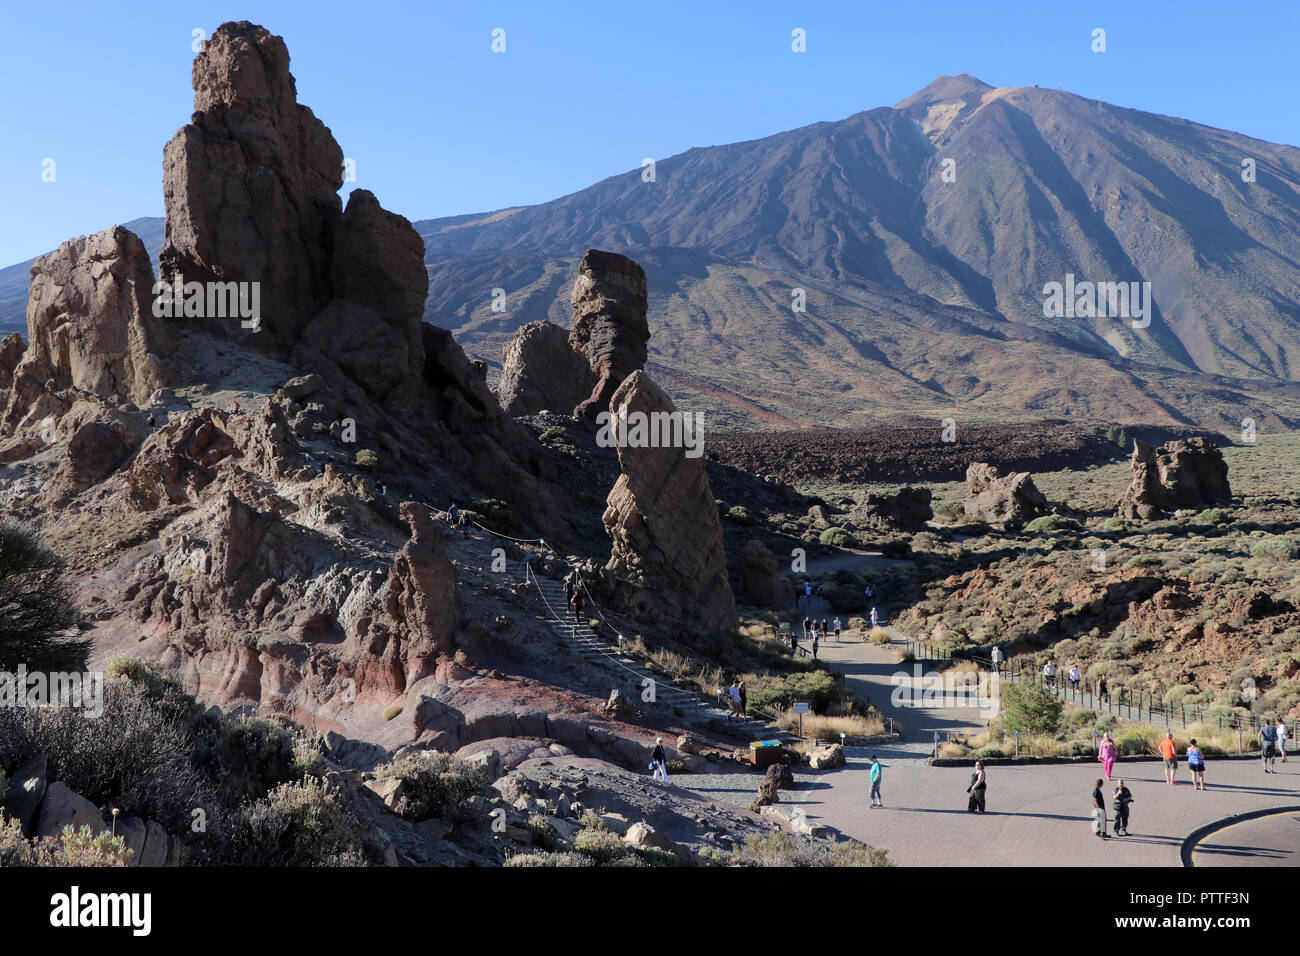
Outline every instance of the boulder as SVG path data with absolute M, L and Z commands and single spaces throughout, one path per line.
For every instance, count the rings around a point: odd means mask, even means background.
M 143 847 L 141 848 L 137 865 L 141 867 L 163 867 L 168 865 L 168 858 L 170 854 L 170 838 L 166 830 L 159 824 L 154 821 L 150 820 L 145 823 L 145 837 Z
M 1218 447 L 1206 438 L 1194 437 L 1189 439 L 1167 442 L 1158 449 L 1139 439 L 1135 439 L 1131 462 L 1132 478 L 1130 485 L 1116 505 L 1117 516 L 1133 519 L 1146 519 L 1183 508 L 1198 508 L 1217 502 L 1229 501 L 1232 495 L 1228 479 L 1228 467 Z
M 842 746 L 838 744 L 833 744 L 829 746 L 819 747 L 809 751 L 807 756 L 809 765 L 812 769 L 833 769 L 845 766 L 845 758 Z
M 14 332 L 0 338 L 0 388 L 7 388 L 12 384 L 15 371 L 24 354 L 26 347 L 21 334 Z
M 678 849 L 673 842 L 657 832 L 655 828 L 644 822 L 637 822 L 630 825 L 623 837 L 624 842 L 630 846 L 640 848 L 653 848 L 676 853 Z
M 780 573 L 780 564 L 774 553 L 757 539 L 750 539 L 742 547 L 738 556 L 728 562 L 728 576 L 736 598 L 754 606 L 770 608 L 786 608 L 794 602 L 794 588 Z
M 79 830 L 83 826 L 89 826 L 95 835 L 107 829 L 98 808 L 88 800 L 71 790 L 62 781 L 48 785 L 33 833 L 35 837 L 59 837 L 67 825 Z
M 46 770 L 47 758 L 43 755 L 37 755 L 15 769 L 7 778 L 8 787 L 0 801 L 0 808 L 9 819 L 18 822 L 24 835 L 30 838 L 34 833 L 39 810 L 47 790 Z
M 683 734 L 678 737 L 677 744 L 677 748 L 681 753 L 693 755 L 699 753 L 699 743 L 697 739 L 688 734 Z
M 776 789 L 794 789 L 795 785 L 794 777 L 790 767 L 784 764 L 773 764 L 768 767 L 765 773 L 765 779 L 773 781 Z
M 603 522 L 614 544 L 605 571 L 654 595 L 655 600 L 641 609 L 659 619 L 672 614 L 697 633 L 735 630 L 738 620 L 734 597 L 728 582 L 722 527 L 702 455 L 688 458 L 686 448 L 634 446 L 630 441 L 616 448 L 622 473 L 608 496 Z M 677 412 L 670 398 L 642 371 L 633 371 L 610 399 L 615 408 L 646 415 L 649 422 L 657 415 Z
M 574 409 L 574 415 L 594 420 L 597 413 L 618 407 L 612 400 L 615 392 L 627 377 L 645 365 L 650 334 L 647 319 L 647 285 L 644 270 L 627 256 L 592 249 L 580 261 L 572 296 L 573 316 L 569 342 L 574 350 L 584 356 L 597 380 L 589 396 Z
M 972 519 L 992 523 L 1021 524 L 1047 511 L 1046 497 L 1039 491 L 1028 473 L 1016 473 L 1002 476 L 994 465 L 973 462 L 967 469 L 967 498 L 962 502 L 966 516 Z
M 900 530 L 912 532 L 924 530 L 928 521 L 933 518 L 931 489 L 907 486 L 892 494 L 869 494 L 864 502 L 850 512 L 847 521 L 858 529 Z
M 405 781 L 399 777 L 383 777 L 366 781 L 364 787 L 374 793 L 390 809 L 394 809 L 405 794 L 406 790 Z
M 617 719 L 624 720 L 632 719 L 636 713 L 636 707 L 627 696 L 620 689 L 611 689 L 609 697 L 601 709 L 608 715 Z
M 281 386 L 280 391 L 288 398 L 295 401 L 299 401 L 320 391 L 324 386 L 324 381 L 320 375 L 315 373 L 292 377 Z
M 534 415 L 547 410 L 567 414 L 591 395 L 597 384 L 597 379 L 586 358 L 570 347 L 568 331 L 545 320 L 528 323 L 518 329 L 503 351 L 503 367 L 496 391 L 504 412 L 512 416 Z

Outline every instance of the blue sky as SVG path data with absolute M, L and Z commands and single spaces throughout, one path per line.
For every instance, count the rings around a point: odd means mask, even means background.
M 357 181 L 343 188 L 371 188 L 384 205 L 415 220 L 545 201 L 687 148 L 749 139 L 899 101 L 943 73 L 969 72 L 996 86 L 1055 85 L 1112 103 L 1180 116 L 1276 142 L 1300 144 L 1294 73 L 1300 4 L 1180 2 L 883 2 L 677 2 L 352 2 L 136 3 L 70 2 L 53 5 L 0 3 L 0 266 L 41 254 L 67 238 L 145 215 L 162 215 L 162 145 L 190 118 L 192 31 L 243 18 L 258 22 L 287 39 L 299 93 L 356 162 Z M 1091 31 L 1100 26 L 1108 34 L 1105 54 L 1091 52 Z M 807 53 L 791 52 L 792 29 L 806 30 Z M 506 51 L 491 52 L 491 31 L 506 30 Z M 42 182 L 42 161 L 55 159 L 55 182 Z

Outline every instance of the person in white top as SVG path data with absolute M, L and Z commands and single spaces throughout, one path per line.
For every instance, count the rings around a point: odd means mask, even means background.
M 999 671 L 1004 658 L 1000 647 L 995 646 L 992 650 L 991 655 L 991 660 L 992 666 L 995 671 Z
M 872 606 L 870 613 L 870 618 L 871 624 L 873 628 L 878 626 L 879 616 L 876 608 Z
M 1276 729 L 1277 737 L 1277 746 L 1282 762 L 1286 763 L 1286 744 L 1288 733 L 1287 725 L 1283 719 L 1279 718 Z
M 1054 680 L 1056 669 L 1054 662 L 1048 661 L 1043 668 L 1043 675 L 1046 682 L 1050 685 L 1054 685 Z

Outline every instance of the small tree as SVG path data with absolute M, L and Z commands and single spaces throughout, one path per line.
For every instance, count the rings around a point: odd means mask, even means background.
M 92 641 L 74 636 L 73 632 L 80 620 L 71 589 L 63 577 L 65 565 L 59 556 L 44 546 L 31 528 L 15 522 L 4 522 L 0 527 L 0 670 L 13 671 L 21 664 L 33 671 L 82 671 L 85 667 Z
M 1002 684 L 1002 723 L 1005 730 L 1012 733 L 1019 732 L 1032 735 L 1048 735 L 1057 733 L 1061 725 L 1064 703 L 1059 699 L 1036 686 L 1013 684 Z

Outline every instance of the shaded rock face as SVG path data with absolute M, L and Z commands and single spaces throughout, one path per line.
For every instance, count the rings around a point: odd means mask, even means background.
M 780 565 L 776 555 L 760 541 L 751 538 L 742 548 L 737 558 L 729 562 L 728 570 L 731 587 L 736 598 L 760 607 L 774 608 L 787 607 L 794 601 L 794 590 L 792 585 L 780 576 Z
M 120 401 L 145 402 L 154 390 L 166 384 L 162 361 L 171 349 L 171 337 L 163 319 L 152 316 L 153 271 L 147 251 L 138 236 L 117 225 L 97 234 L 64 242 L 57 251 L 42 257 L 33 264 L 27 314 L 29 345 L 21 361 L 33 371 L 40 369 L 56 388 L 72 387 L 104 399 L 116 395 Z M 14 343 L 5 339 L 5 356 L 12 357 Z
M 1232 499 L 1227 466 L 1218 447 L 1207 439 L 1196 437 L 1188 439 L 1171 441 L 1158 448 L 1136 438 L 1131 463 L 1133 476 L 1131 484 L 1116 505 L 1116 514 L 1121 517 L 1146 519 L 1183 508 L 1192 508 Z
M 933 518 L 931 489 L 925 488 L 916 488 L 908 486 L 893 494 L 869 494 L 864 502 L 848 514 L 848 522 L 859 528 L 874 528 L 913 531 L 924 530 L 927 522 Z
M 579 264 L 579 273 L 572 293 L 573 319 L 569 341 L 572 348 L 587 358 L 590 370 L 598 380 L 589 397 L 574 409 L 575 415 L 592 419 L 600 412 L 612 408 L 612 395 L 627 377 L 645 365 L 650 334 L 647 319 L 647 285 L 644 269 L 629 257 L 590 249 Z
M 1046 497 L 1039 491 L 1028 473 L 1015 473 L 1001 476 L 996 467 L 985 463 L 972 463 L 967 470 L 968 495 L 963 504 L 966 517 L 987 522 L 1022 523 L 1047 511 Z
M 591 395 L 598 381 L 586 358 L 574 351 L 569 342 L 569 332 L 548 321 L 535 321 L 522 326 L 503 350 L 503 368 L 497 391 L 500 402 L 506 414 L 513 416 L 535 415 L 545 411 L 567 414 Z
M 331 299 L 330 259 L 341 203 L 337 193 L 343 182 L 343 154 L 327 127 L 306 107 L 298 104 L 284 40 L 249 22 L 225 23 L 215 31 L 193 63 L 194 111 L 191 123 L 179 130 L 164 149 L 165 244 L 160 256 L 162 277 L 169 282 L 179 273 L 187 281 L 260 281 L 261 308 L 269 334 L 284 347 L 296 342 L 309 319 Z M 241 334 L 238 320 L 210 319 L 227 325 L 229 334 Z
M 614 544 L 606 572 L 633 581 L 652 595 L 649 610 L 656 615 L 675 614 L 696 630 L 715 631 L 733 629 L 738 625 L 735 603 L 728 579 L 721 523 L 702 457 L 687 458 L 683 448 L 617 447 L 622 472 L 608 496 L 603 522 Z M 634 371 L 610 397 L 614 406 L 645 414 L 676 411 L 671 400 L 643 371 Z

